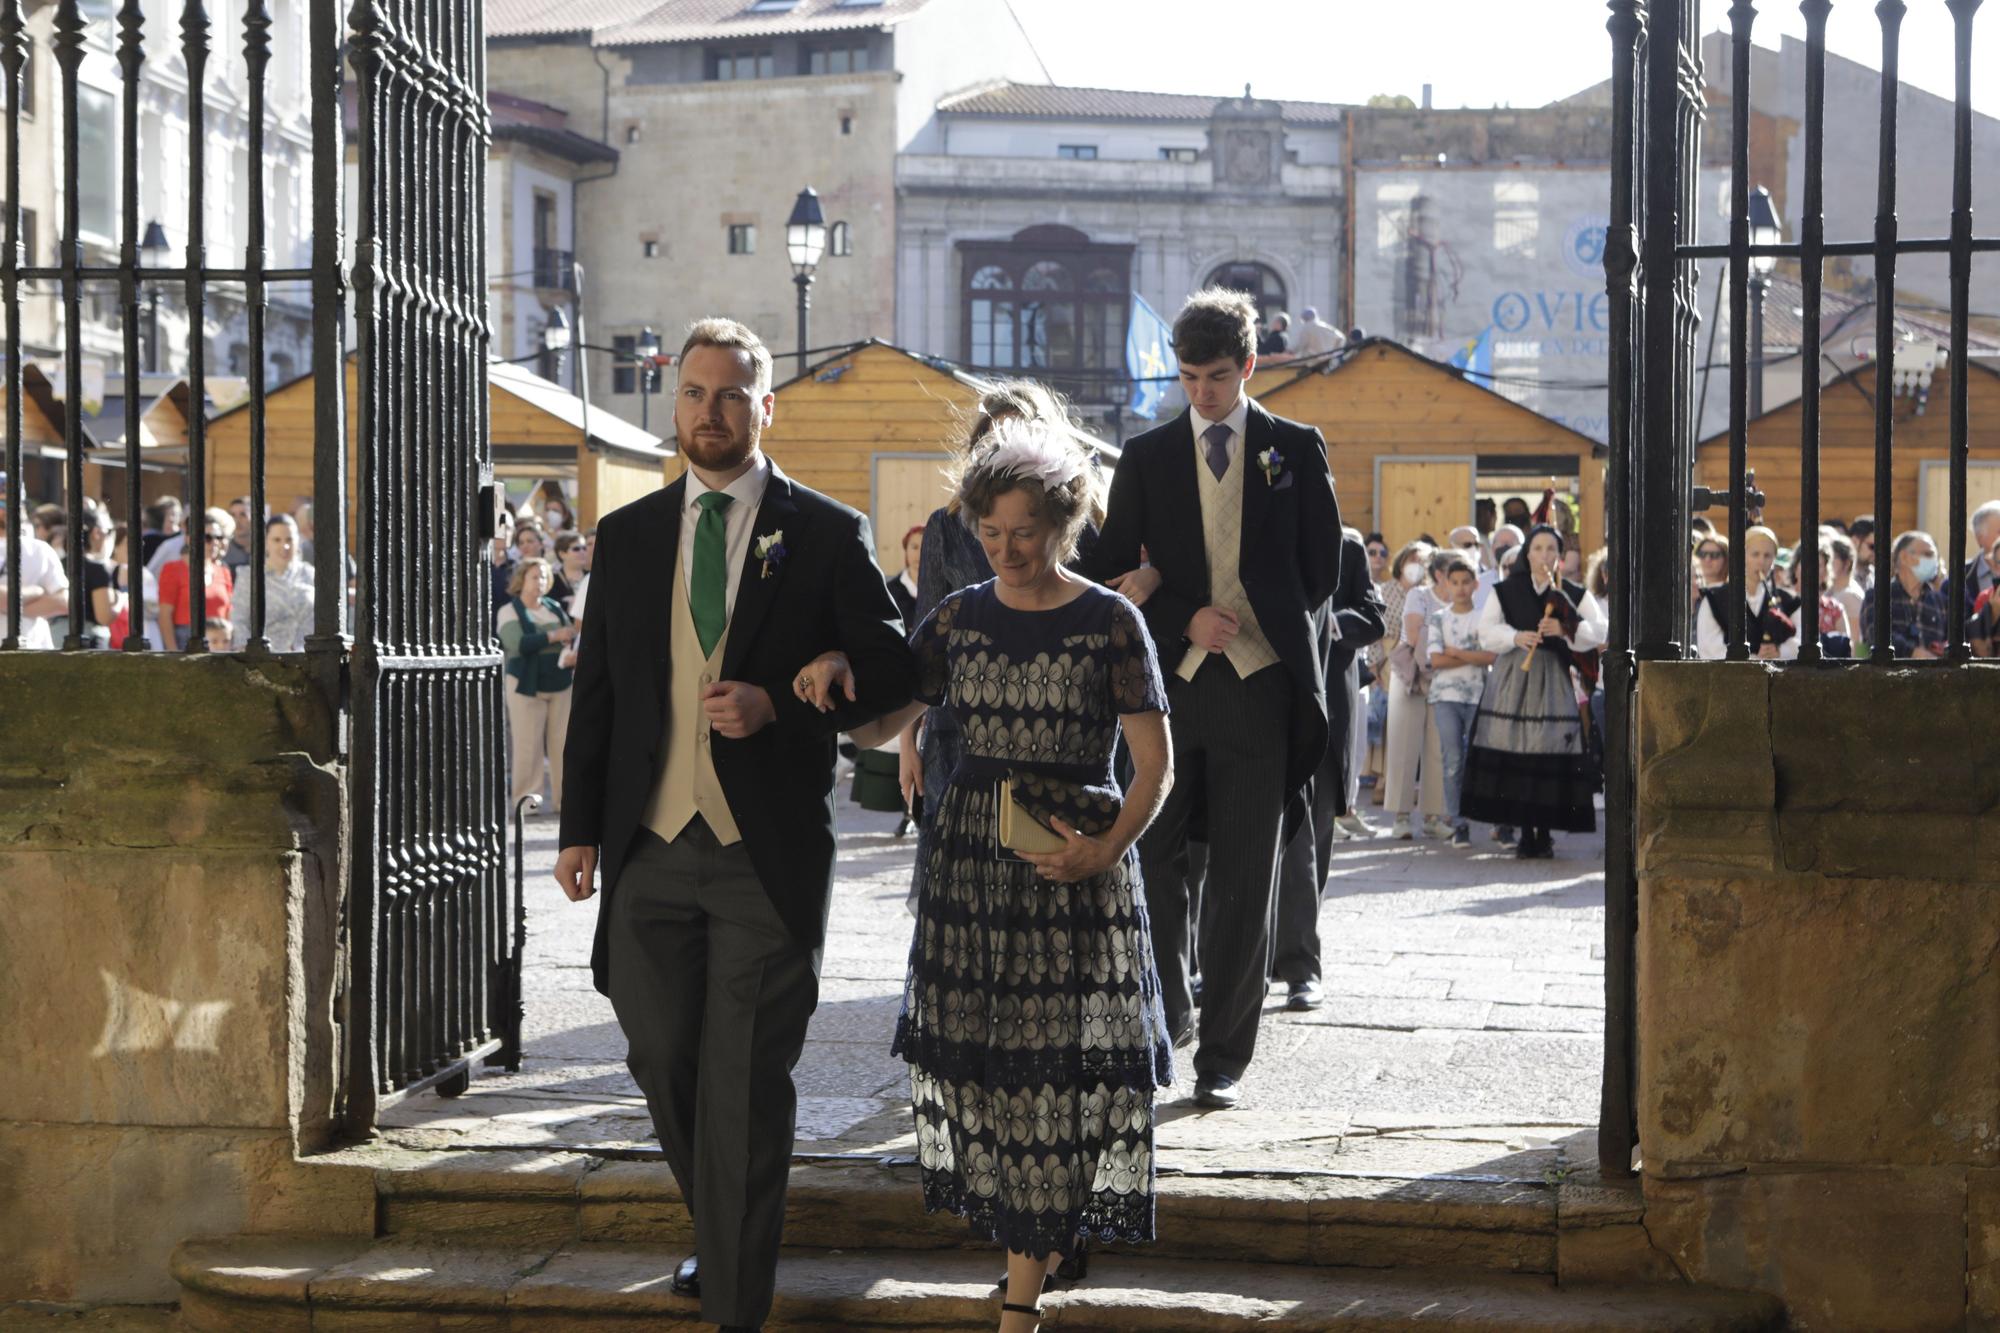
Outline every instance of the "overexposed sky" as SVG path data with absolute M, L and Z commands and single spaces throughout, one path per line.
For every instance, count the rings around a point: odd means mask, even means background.
M 1601 0 L 1091 0 L 1011 0 L 1056 83 L 1212 95 L 1238 95 L 1247 80 L 1260 97 L 1359 103 L 1376 93 L 1402 93 L 1420 102 L 1423 83 L 1432 83 L 1435 106 L 1540 106 L 1608 78 L 1611 45 Z M 1901 28 L 1902 80 L 1950 99 L 1954 90 L 1953 24 L 1944 0 L 1910 0 Z M 1875 68 L 1881 65 L 1881 32 L 1872 0 L 1835 0 L 1827 31 L 1830 51 Z M 1986 6 L 1974 25 L 1974 106 L 2000 116 L 2000 4 Z M 1795 2 L 1771 0 L 1760 5 L 1752 39 L 1774 49 L 1786 33 L 1803 39 L 1806 29 Z M 1728 0 L 1707 0 L 1702 9 L 1704 31 L 1728 30 Z

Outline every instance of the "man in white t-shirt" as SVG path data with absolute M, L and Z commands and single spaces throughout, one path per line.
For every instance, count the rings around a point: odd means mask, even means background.
M 20 550 L 22 598 L 21 647 L 29 649 L 55 648 L 46 617 L 65 613 L 70 582 L 58 555 L 48 543 L 34 536 L 24 524 L 16 533 L 11 547 L 6 536 L 10 529 L 4 499 L 0 497 L 0 625 L 4 625 L 10 581 L 6 576 L 13 550 Z

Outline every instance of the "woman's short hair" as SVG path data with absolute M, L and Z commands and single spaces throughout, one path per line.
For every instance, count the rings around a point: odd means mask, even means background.
M 289 529 L 296 540 L 299 534 L 297 522 L 292 515 L 282 512 L 273 515 L 266 520 L 264 527 L 266 533 L 275 528 L 282 527 Z
M 204 530 L 210 523 L 219 527 L 225 540 L 233 537 L 236 526 L 235 517 L 224 507 L 210 507 L 204 511 Z
M 1434 578 L 1449 575 L 1453 570 L 1462 569 L 1477 578 L 1477 568 L 1464 551 L 1454 547 L 1444 547 L 1434 551 L 1428 561 L 1428 572 Z
M 1599 548 L 1588 560 L 1583 581 L 1587 590 L 1601 602 L 1609 596 L 1611 585 L 1611 575 L 1607 548 Z
M 1421 561 L 1428 565 L 1429 558 L 1435 548 L 1430 544 L 1421 540 L 1416 540 L 1408 543 L 1395 554 L 1389 566 L 1393 579 L 1400 580 L 1404 566 L 1412 559 Z
M 529 522 L 524 520 L 515 528 L 511 541 L 518 549 L 522 536 L 532 534 L 538 542 L 546 546 L 547 538 L 541 526 L 537 523 Z
M 911 538 L 922 536 L 927 525 L 919 523 L 913 525 L 906 530 L 901 542 L 901 546 L 906 546 Z
M 586 541 L 582 534 L 572 530 L 563 532 L 555 538 L 554 545 L 555 554 L 559 557 L 571 549 L 579 549 L 585 546 Z
M 1695 532 L 1691 545 L 1691 550 L 1698 552 L 1700 547 L 1711 544 L 1719 546 L 1726 555 L 1730 548 L 1730 543 L 1727 535 L 1719 531 L 1712 530 L 1705 532 Z
M 1080 435 L 1064 423 L 1038 420 L 1005 420 L 995 425 L 958 467 L 953 483 L 959 507 L 969 526 L 991 515 L 999 498 L 1018 489 L 1026 494 L 1032 512 L 1058 528 L 1057 559 L 1065 562 L 1074 555 L 1084 527 L 1090 518 L 1095 459 Z
M 1824 528 L 1819 535 L 1819 545 L 1822 553 L 1831 559 L 1851 567 L 1856 559 L 1853 544 L 1842 532 L 1829 528 Z
M 1175 318 L 1172 334 L 1173 347 L 1181 365 L 1200 366 L 1227 358 L 1245 366 L 1256 351 L 1258 310 L 1248 296 L 1241 292 L 1219 287 L 1209 287 L 1190 295 Z
M 544 557 L 524 557 L 515 566 L 509 578 L 507 590 L 510 597 L 519 597 L 525 585 L 526 576 L 529 570 L 539 568 L 542 574 L 545 595 L 552 579 L 552 572 L 550 564 Z

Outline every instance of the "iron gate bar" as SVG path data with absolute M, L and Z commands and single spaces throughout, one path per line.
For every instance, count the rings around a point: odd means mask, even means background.
M 1599 1113 L 1599 1167 L 1605 1177 L 1629 1178 L 1637 1135 L 1635 1089 L 1636 951 L 1637 903 L 1634 847 L 1631 719 L 1633 672 L 1630 627 L 1633 586 L 1629 486 L 1637 244 L 1633 210 L 1636 175 L 1635 137 L 1640 47 L 1644 34 L 1642 0 L 1611 0 L 1613 144 L 1611 199 L 1605 256 L 1609 305 L 1609 395 L 1606 496 L 1607 539 L 1615 584 L 1606 609 L 1609 624 L 1603 675 L 1606 698 L 1606 799 L 1605 1039 Z
M 124 442 L 127 539 L 127 588 L 140 590 L 136 603 L 128 601 L 127 635 L 120 648 L 131 653 L 147 648 L 144 632 L 144 542 L 133 536 L 142 532 L 142 478 L 140 464 L 139 264 L 142 252 L 139 216 L 139 84 L 143 58 L 143 8 L 139 0 L 124 0 L 118 16 L 120 31 L 119 61 L 123 77 L 122 208 L 122 238 L 118 278 L 124 327 Z
M 189 336 L 186 351 L 191 409 L 187 419 L 187 484 L 190 498 L 184 550 L 188 566 L 189 630 L 188 653 L 199 654 L 208 651 L 204 629 L 206 597 L 205 488 L 208 477 L 206 446 L 206 178 L 206 107 L 203 92 L 208 49 L 209 22 L 201 0 L 186 0 L 181 16 L 182 47 L 187 83 L 189 204 L 185 253 L 185 282 Z
M 1880 75 L 1880 106 L 1875 265 L 1873 276 L 1876 294 L 1875 508 L 1876 590 L 1874 597 L 1871 662 L 1884 666 L 1896 660 L 1891 636 L 1890 579 L 1882 578 L 1883 541 L 1896 531 L 1892 522 L 1893 477 L 1892 472 L 1896 241 L 1898 224 L 1895 212 L 1897 180 L 1895 166 L 1900 21 L 1907 10 L 1903 0 L 1878 0 L 1876 11 L 1882 31 L 1883 63 Z
M 1806 147 L 1803 207 L 1801 221 L 1802 342 L 1800 363 L 1801 415 L 1801 535 L 1806 544 L 1803 607 L 1814 608 L 1810 618 L 1816 624 L 1822 593 L 1820 575 L 1820 509 L 1821 359 L 1824 251 L 1823 180 L 1825 31 L 1832 0 L 1803 0 L 1800 7 L 1808 27 L 1804 128 Z M 1810 665 L 1822 660 L 1818 635 L 1801 633 L 1799 658 Z
M 347 284 L 342 255 L 344 136 L 342 103 L 343 33 L 339 0 L 310 0 L 310 35 L 313 235 L 311 269 L 283 271 L 283 277 L 302 272 L 312 280 L 314 409 L 313 486 L 315 579 L 313 630 L 306 647 L 318 663 L 318 681 L 348 727 L 353 725 L 345 708 L 348 638 L 346 569 L 348 548 L 345 340 Z M 345 758 L 350 732 L 341 746 Z
M 244 54 L 248 79 L 247 218 L 245 293 L 250 374 L 248 408 L 249 448 L 249 519 L 252 528 L 244 544 L 250 555 L 245 571 L 251 577 L 246 645 L 253 652 L 269 653 L 271 647 L 267 634 L 267 579 L 264 530 L 267 523 L 265 341 L 266 294 L 265 283 L 264 130 L 266 75 L 269 60 L 271 16 L 264 0 L 248 0 L 244 13 Z
M 1898 254 L 1950 254 L 1955 243 L 1951 238 L 1898 239 L 1894 248 Z M 1828 257 L 1871 257 L 1880 251 L 1876 241 L 1825 242 L 1821 252 Z M 1733 253 L 1729 244 L 1688 244 L 1675 247 L 1676 259 L 1727 258 Z M 1800 259 L 1805 251 L 1799 242 L 1748 246 L 1749 255 Z M 1973 237 L 1970 242 L 1970 252 L 1975 253 L 2000 252 L 2000 237 Z
M 64 326 L 65 403 L 63 433 L 66 454 L 64 472 L 70 553 L 68 627 L 62 648 L 79 649 L 84 615 L 83 579 L 79 553 L 82 548 L 82 424 L 81 420 L 82 324 L 82 281 L 77 271 L 81 267 L 83 246 L 80 234 L 81 191 L 73 186 L 80 180 L 80 129 L 78 123 L 78 75 L 83 56 L 85 22 L 78 0 L 61 0 L 55 13 L 53 45 L 61 71 L 62 143 L 63 180 L 72 186 L 64 190 L 59 258 L 64 268 L 61 291 Z M 18 343 L 8 350 L 18 357 Z
M 1955 68 L 1954 141 L 1949 367 L 1951 376 L 1949 475 L 1950 499 L 1950 590 L 1948 657 L 1956 663 L 1970 659 L 1966 620 L 1971 584 L 1966 577 L 1967 562 L 1965 550 L 1969 440 L 1967 370 L 1972 242 L 1972 165 L 1971 54 L 1972 24 L 1981 0 L 1946 0 L 1954 20 Z
M 18 349 L 21 344 L 19 287 L 21 282 L 20 135 L 21 74 L 26 58 L 26 34 L 20 0 L 0 0 L 0 58 L 7 97 L 5 188 L 5 253 L 0 258 L 0 303 L 4 303 L 7 346 Z M 23 432 L 21 358 L 11 355 L 6 358 L 5 459 L 5 497 L 8 533 L 6 629 L 0 648 L 14 650 L 20 647 L 22 616 L 21 612 L 22 562 L 15 550 L 23 516 L 22 440 Z
M 86 281 L 120 281 L 127 275 L 128 269 L 122 264 L 118 265 L 81 265 L 74 271 Z M 298 269 L 269 269 L 261 272 L 266 283 L 310 281 L 316 274 L 312 268 Z M 22 280 L 60 281 L 71 272 L 66 266 L 49 267 L 22 267 L 18 273 Z M 209 283 L 247 282 L 252 272 L 248 269 L 204 268 L 203 272 Z M 153 268 L 147 267 L 139 270 L 138 277 L 149 282 L 155 277 L 169 277 L 186 270 L 169 267 Z
M 1728 495 L 1729 544 L 1725 622 L 1722 626 L 1728 660 L 1739 661 L 1748 659 L 1747 625 L 1745 476 L 1747 471 L 1748 375 L 1742 372 L 1750 366 L 1747 283 L 1749 264 L 1749 181 L 1748 152 L 1751 88 L 1751 34 L 1757 10 L 1751 0 L 1735 0 L 1728 11 L 1732 26 L 1731 97 L 1732 134 L 1728 280 L 1731 317 L 1730 360 Z M 1757 348 L 1757 372 L 1762 372 L 1762 347 Z

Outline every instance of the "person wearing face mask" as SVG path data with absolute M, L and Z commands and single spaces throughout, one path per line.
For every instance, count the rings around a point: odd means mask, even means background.
M 1522 539 L 1521 529 L 1511 524 L 1504 524 L 1494 532 L 1489 543 L 1490 557 L 1480 573 L 1474 599 L 1476 609 L 1483 610 L 1494 588 L 1505 575 L 1502 560 L 1506 553 L 1518 547 Z
M 1779 588 L 1771 581 L 1780 544 L 1774 531 L 1761 526 L 1746 531 L 1743 546 L 1749 642 L 1754 656 L 1763 660 L 1796 660 L 1799 649 L 1797 622 L 1799 602 L 1794 595 Z M 1701 589 L 1696 615 L 1696 643 L 1698 656 L 1705 660 L 1723 660 L 1727 655 L 1727 638 L 1724 629 L 1730 609 L 1727 578 Z
M 1435 548 L 1417 541 L 1400 551 L 1393 565 L 1399 572 L 1399 583 L 1386 600 L 1393 644 L 1382 680 L 1388 698 L 1383 783 L 1385 809 L 1395 816 L 1391 836 L 1402 841 L 1414 838 L 1410 815 L 1420 804 L 1431 825 L 1441 825 L 1444 811 L 1440 749 L 1426 700 L 1431 670 L 1428 653 L 1423 649 L 1424 621 L 1434 606 L 1427 573 Z
M 1527 859 L 1553 856 L 1552 829 L 1586 833 L 1595 828 L 1593 796 L 1597 785 L 1588 760 L 1571 655 L 1604 644 L 1606 619 L 1597 599 L 1585 587 L 1559 579 L 1563 542 L 1553 527 L 1538 523 L 1528 535 L 1524 551 L 1480 614 L 1480 647 L 1499 654 L 1488 676 L 1474 724 L 1462 782 L 1460 814 L 1464 818 L 1520 827 L 1517 855 Z
M 1892 546 L 1891 561 L 1876 583 L 1872 596 L 1889 596 L 1891 646 L 1896 657 L 1923 660 L 1944 656 L 1949 637 L 1946 591 L 1939 585 L 1941 570 L 1936 543 L 1929 533 L 1914 529 L 1898 536 Z M 1872 625 L 1872 601 L 1865 624 Z
M 575 523 L 573 512 L 560 495 L 551 490 L 547 494 L 542 515 L 548 534 L 557 535 L 574 531 Z

